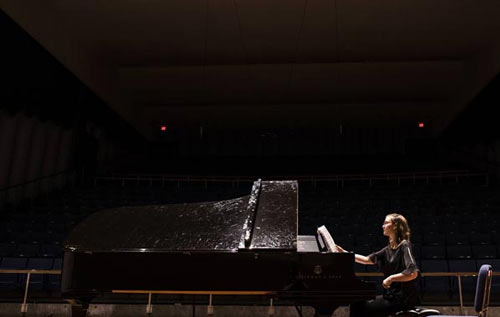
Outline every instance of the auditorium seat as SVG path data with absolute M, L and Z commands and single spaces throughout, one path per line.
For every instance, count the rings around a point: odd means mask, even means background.
M 443 228 L 444 232 L 449 233 L 458 233 L 459 231 L 459 224 L 455 222 L 446 222 L 445 224 L 444 222 Z
M 33 243 L 40 244 L 46 241 L 48 234 L 47 236 L 47 231 L 40 232 L 38 231 L 34 231 L 30 233 L 30 240 L 26 242 L 31 243 Z
M 446 257 L 446 253 L 445 248 L 444 246 L 422 246 L 421 249 L 421 255 L 422 259 L 432 259 L 436 260 L 443 259 L 443 261 Z
M 446 243 L 445 235 L 443 233 L 431 232 L 426 232 L 426 233 L 423 237 L 423 245 L 428 246 L 444 246 Z
M 498 246 L 500 246 L 500 232 L 495 232 L 491 234 L 492 238 L 492 242 Z
M 475 287 L 474 309 L 478 316 L 486 316 L 488 311 L 488 307 L 490 304 L 490 287 L 489 287 L 492 283 L 492 273 L 494 269 L 490 265 L 486 264 L 480 267 Z M 449 317 L 457 317 L 459 316 L 444 315 L 443 316 Z M 432 315 L 429 317 L 433 317 L 436 315 Z
M 39 253 L 40 256 L 45 257 L 52 258 L 61 256 L 63 251 L 61 246 L 60 245 L 52 244 L 44 244 L 42 245 L 41 245 Z
M 20 279 L 19 274 L 0 274 L 0 287 L 4 289 L 20 289 Z M 25 258 L 3 257 L 0 265 L 0 269 L 26 269 L 27 259 Z
M 367 256 L 372 253 L 379 250 L 375 250 L 371 248 L 373 247 L 367 246 L 355 246 L 353 249 L 353 250 L 355 253 Z
M 9 257 L 14 255 L 16 249 L 16 245 L 12 243 L 8 243 L 4 242 L 6 243 L 0 243 L 0 257 Z
M 354 272 L 366 272 L 366 265 L 360 264 L 355 262 L 354 265 Z
M 476 264 L 479 268 L 484 264 L 488 264 L 492 266 L 495 271 L 495 268 L 500 268 L 500 258 L 496 258 L 498 259 L 482 259 L 476 260 Z M 491 289 L 491 293 L 497 296 L 493 298 L 500 298 L 500 278 L 494 277 Z
M 422 245 L 423 241 L 423 239 L 422 235 L 417 232 L 417 233 L 412 233 L 411 235 L 411 239 L 410 239 L 413 244 L 418 244 Z M 412 232 L 416 232 L 417 231 L 413 231 L 414 229 L 412 228 Z
M 450 291 L 450 281 L 449 277 L 422 277 L 422 284 L 424 291 L 429 294 L 436 294 L 436 293 L 449 295 Z M 423 273 L 438 272 L 448 272 L 448 265 L 446 260 L 424 260 L 424 258 L 421 262 L 421 270 Z
M 44 242 L 48 244 L 61 244 L 66 237 L 67 235 L 67 233 L 62 233 L 48 232 L 47 237 Z
M 470 240 L 471 244 L 475 245 L 479 245 L 483 244 L 485 245 L 490 244 L 492 243 L 491 238 L 491 234 L 489 233 L 476 232 L 471 231 L 470 234 Z
M 37 257 L 38 255 L 39 249 L 41 247 L 37 244 L 32 244 L 22 243 L 24 244 L 19 244 L 14 254 L 18 257 L 23 257 L 27 258 L 32 257 Z
M 420 244 L 416 244 L 412 242 L 412 248 L 414 255 L 415 259 L 417 262 L 419 264 L 421 260 L 421 246 Z
M 41 233 L 46 231 L 46 230 L 45 226 L 43 222 L 30 222 L 27 227 L 28 230 L 32 232 L 36 232 Z
M 472 259 L 467 259 L 465 260 L 449 260 L 448 263 L 450 272 L 470 272 L 477 273 L 476 261 Z M 475 289 L 475 279 L 472 277 L 462 277 L 462 294 L 470 296 L 471 299 Z M 452 285 L 454 294 L 458 294 L 458 278 L 452 278 Z
M 464 219 L 460 220 L 462 221 L 460 225 L 462 233 L 463 232 L 481 232 L 482 228 L 482 226 L 480 222 L 477 222 L 477 220 L 468 222 L 469 221 L 464 221 Z
M 8 236 L 9 241 L 6 242 L 15 242 L 19 243 L 24 241 L 24 237 L 26 233 L 23 226 L 18 224 L 14 222 L 10 222 L 6 224 L 6 232 Z
M 26 269 L 43 270 L 51 270 L 53 266 L 53 259 L 43 258 L 29 258 L 27 264 Z M 30 279 L 30 287 L 29 285 L 30 290 L 40 290 L 44 287 L 44 282 L 46 279 L 44 275 L 40 274 L 31 274 Z M 20 281 L 23 286 L 26 281 L 26 275 L 21 275 Z
M 340 235 L 335 237 L 335 242 L 337 243 L 345 249 L 350 251 L 354 249 L 354 247 L 353 238 L 348 235 L 344 236 Z
M 0 243 L 6 243 L 10 241 L 10 239 L 9 234 L 4 226 L 0 225 Z
M 447 246 L 446 251 L 448 260 L 449 259 L 469 259 L 473 256 L 472 255 L 471 249 L 469 245 L 454 245 L 450 246 Z
M 373 241 L 377 241 L 377 239 L 375 235 L 371 234 L 361 234 L 355 237 L 356 245 L 359 246 L 371 246 L 373 245 Z
M 454 232 L 450 232 L 446 234 L 446 241 L 447 245 L 467 245 L 470 243 L 469 240 L 469 235 L 466 233 Z
M 60 291 L 61 289 L 61 275 L 56 275 L 52 274 L 48 276 L 48 280 L 47 287 L 50 291 Z M 60 258 L 56 258 L 58 259 L 54 259 L 54 264 L 52 268 L 54 270 L 61 270 L 62 268 L 62 259 Z
M 497 258 L 496 246 L 494 245 L 473 245 L 472 248 L 472 253 L 474 258 L 477 259 L 493 259 Z
M 383 277 L 381 276 L 377 276 L 373 277 L 370 277 L 365 280 L 375 282 L 377 293 L 381 293 L 383 290 L 382 285 Z M 379 273 L 379 271 L 376 265 L 365 265 L 366 272 L 373 273 Z
M 483 225 L 483 231 L 481 232 L 490 233 L 493 235 L 493 236 L 497 234 L 500 226 L 500 224 L 495 221 L 486 221 Z M 486 219 L 491 219 L 488 217 L 483 217 Z
M 52 220 L 51 222 L 47 224 L 47 230 L 48 230 L 55 233 L 61 233 L 65 232 L 66 229 L 64 223 L 61 219 L 54 219 L 56 220 Z
M 442 227 L 441 225 L 435 222 L 430 222 L 432 223 L 424 223 L 422 227 L 426 234 L 424 237 L 424 239 L 426 235 L 430 233 L 441 233 L 443 228 Z

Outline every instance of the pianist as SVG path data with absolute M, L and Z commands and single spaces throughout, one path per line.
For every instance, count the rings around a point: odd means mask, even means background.
M 355 303 L 351 305 L 350 312 L 350 317 L 365 316 L 370 316 L 374 317 L 391 315 L 399 311 L 413 308 L 417 303 L 418 299 L 417 286 L 417 279 L 419 272 L 414 258 L 410 241 L 410 230 L 406 219 L 401 214 L 388 214 L 382 226 L 384 235 L 388 237 L 388 245 L 379 251 L 366 256 L 355 254 L 355 262 L 367 265 L 377 265 L 378 269 L 384 274 L 384 279 L 382 283 L 384 290 L 383 295 L 379 295 L 373 300 Z M 347 252 L 344 249 L 337 245 L 339 252 Z

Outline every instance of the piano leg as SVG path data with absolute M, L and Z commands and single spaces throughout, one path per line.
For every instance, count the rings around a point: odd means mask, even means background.
M 87 317 L 88 310 L 90 301 L 74 300 L 68 300 L 71 306 L 71 317 Z
M 87 316 L 88 306 L 87 307 L 83 307 L 83 305 L 73 304 L 71 306 L 71 317 L 85 317 Z

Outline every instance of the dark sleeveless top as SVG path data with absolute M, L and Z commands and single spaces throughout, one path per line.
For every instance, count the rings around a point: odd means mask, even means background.
M 414 272 L 419 272 L 413 253 L 412 244 L 405 239 L 395 250 L 387 246 L 377 252 L 373 253 L 368 256 L 370 259 L 384 275 L 384 278 L 394 274 L 401 273 L 404 275 L 408 275 Z M 418 278 L 408 282 L 392 282 L 390 289 L 384 289 L 384 298 L 391 300 L 396 300 L 404 304 L 413 305 L 417 304 L 418 298 Z

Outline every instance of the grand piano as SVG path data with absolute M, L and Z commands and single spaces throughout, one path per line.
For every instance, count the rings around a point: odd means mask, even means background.
M 353 269 L 354 253 L 325 253 L 321 239 L 314 235 L 298 236 L 298 183 L 294 181 L 265 181 L 257 180 L 253 185 L 250 195 L 234 199 L 221 201 L 183 204 L 123 207 L 103 210 L 93 214 L 75 227 L 64 244 L 64 257 L 62 273 L 62 295 L 74 304 L 73 315 L 84 314 L 89 301 L 94 297 L 107 292 L 166 291 L 170 294 L 180 293 L 231 294 L 261 294 L 272 298 L 277 305 L 281 301 L 299 306 L 312 306 L 318 315 L 330 315 L 339 305 L 346 305 L 356 301 L 375 298 L 375 283 L 361 281 L 355 275 Z

